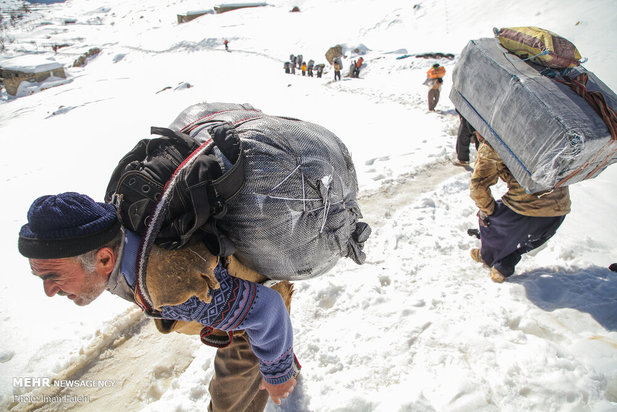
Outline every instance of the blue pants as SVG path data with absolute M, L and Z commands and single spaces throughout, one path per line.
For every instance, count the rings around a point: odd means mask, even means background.
M 513 274 L 517 263 L 521 260 L 521 255 L 539 247 L 552 237 L 564 220 L 566 216 L 546 217 L 534 217 L 517 214 L 498 200 L 493 214 L 489 218 L 490 224 L 487 228 L 480 225 L 481 245 L 481 256 L 485 263 L 492 267 L 494 266 L 500 273 L 507 277 Z

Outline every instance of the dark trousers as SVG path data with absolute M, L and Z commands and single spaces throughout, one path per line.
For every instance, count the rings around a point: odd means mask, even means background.
M 461 116 L 458 130 L 456 146 L 457 159 L 462 162 L 470 162 L 470 149 L 469 147 L 471 142 L 474 141 L 477 151 L 479 144 L 474 133 L 475 129 L 471 126 L 467 120 Z
M 517 214 L 498 200 L 493 215 L 489 216 L 490 225 L 486 227 L 480 225 L 481 245 L 481 256 L 486 264 L 497 269 L 502 274 L 507 277 L 513 274 L 517 263 L 521 260 L 521 255 L 541 246 L 553 236 L 564 220 L 566 216 L 548 217 L 534 217 Z
M 428 96 L 428 103 L 429 111 L 433 111 L 437 104 L 439 100 L 440 94 L 440 90 L 438 89 L 429 89 Z
M 335 80 L 340 80 L 341 78 L 341 76 L 340 71 L 335 71 L 334 76 L 334 80 L 337 81 Z

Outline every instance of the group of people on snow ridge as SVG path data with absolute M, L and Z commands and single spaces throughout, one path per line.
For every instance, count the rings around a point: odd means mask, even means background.
M 314 77 L 314 70 L 316 73 L 316 78 L 321 78 L 322 77 L 325 65 L 323 64 L 319 64 L 315 65 L 314 60 L 304 61 L 302 55 L 296 55 L 291 54 L 289 61 L 284 62 L 284 69 L 286 74 L 295 74 L 297 69 L 301 70 L 302 76 Z
M 315 69 L 317 78 L 321 78 L 325 68 L 325 64 L 319 64 L 315 65 L 313 60 L 309 60 L 308 62 L 304 61 L 302 55 L 295 55 L 291 54 L 289 61 L 284 62 L 284 70 L 286 74 L 295 74 L 297 69 L 301 70 L 303 76 L 313 77 L 313 72 Z M 360 59 L 352 61 L 349 72 L 349 77 L 358 78 L 362 66 L 364 61 L 363 57 L 358 58 Z M 338 57 L 333 60 L 332 64 L 334 72 L 334 81 L 341 80 L 341 75 L 342 63 L 340 57 Z

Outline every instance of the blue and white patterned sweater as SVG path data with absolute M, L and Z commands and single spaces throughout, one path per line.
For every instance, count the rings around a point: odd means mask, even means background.
M 164 318 L 173 320 L 196 321 L 204 325 L 224 331 L 245 330 L 248 335 L 254 353 L 259 360 L 260 370 L 265 380 L 271 384 L 281 384 L 292 378 L 294 372 L 293 333 L 290 318 L 283 300 L 278 292 L 259 284 L 230 276 L 225 268 L 220 263 L 213 271 L 220 285 L 220 289 L 210 290 L 211 302 L 207 303 L 194 296 L 181 305 L 161 307 L 161 311 Z M 122 274 L 133 289 L 135 284 L 135 276 L 134 271 L 140 239 L 137 234 L 127 231 L 120 269 Z

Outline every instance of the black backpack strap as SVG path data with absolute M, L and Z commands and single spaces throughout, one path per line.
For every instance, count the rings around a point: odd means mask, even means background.
M 217 125 L 210 130 L 210 134 L 214 142 L 224 156 L 232 163 L 232 167 L 227 170 L 221 177 L 212 182 L 215 194 L 225 201 L 229 201 L 241 190 L 244 185 L 245 179 L 245 169 L 242 143 L 237 134 L 233 125 L 226 122 Z
M 242 148 L 242 144 L 240 142 L 240 153 L 232 167 L 219 178 L 213 181 L 213 186 L 217 194 L 222 197 L 225 201 L 229 201 L 231 199 L 243 188 L 245 181 L 245 164 L 244 157 L 241 152 Z
M 219 178 L 214 180 L 212 184 L 215 192 L 214 195 L 223 201 L 227 201 L 232 198 L 242 189 L 245 180 L 244 175 L 244 158 L 242 154 L 242 145 L 241 141 L 237 136 L 234 127 L 229 123 L 218 124 L 209 131 L 214 143 L 225 157 L 232 163 L 232 167 Z M 178 141 L 184 142 L 186 146 L 194 150 L 199 147 L 199 143 L 187 134 L 167 128 L 153 126 L 150 133 L 174 139 Z M 211 205 L 217 210 L 216 205 Z
M 167 137 L 184 143 L 188 149 L 194 149 L 198 147 L 199 143 L 197 142 L 188 135 L 168 128 L 156 127 L 152 126 L 149 133 Z

